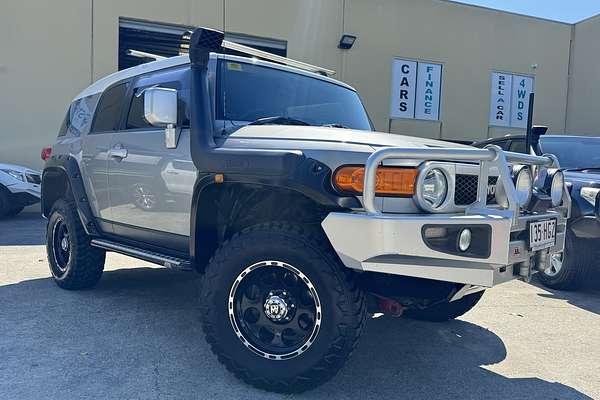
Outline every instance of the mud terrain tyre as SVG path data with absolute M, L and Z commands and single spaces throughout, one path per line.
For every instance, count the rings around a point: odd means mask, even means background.
M 58 200 L 54 205 L 50 214 L 47 229 L 47 254 L 51 272 L 54 282 L 63 289 L 74 290 L 92 287 L 99 281 L 103 271 L 105 259 L 105 251 L 91 246 L 90 239 L 85 232 L 76 211 L 76 206 L 72 201 Z
M 284 393 L 302 392 L 314 388 L 330 379 L 340 370 L 355 348 L 364 325 L 366 316 L 366 303 L 364 294 L 356 285 L 350 272 L 342 265 L 322 234 L 314 235 L 300 226 L 286 223 L 268 223 L 250 227 L 235 235 L 218 249 L 208 266 L 202 283 L 201 298 L 203 329 L 212 350 L 227 369 L 250 385 L 267 390 Z
M 577 244 L 574 235 L 567 229 L 564 253 L 563 255 L 556 255 L 558 258 L 551 260 L 550 268 L 544 271 L 540 271 L 537 275 L 542 283 L 547 287 L 558 290 L 575 290 L 581 287 L 588 277 L 594 262 L 594 249 L 587 247 L 590 243 Z
M 424 309 L 416 309 L 408 310 L 403 314 L 407 317 L 413 319 L 434 322 L 443 322 L 458 318 L 468 312 L 477 304 L 484 294 L 484 291 L 480 291 L 466 296 L 456 301 L 439 303 Z

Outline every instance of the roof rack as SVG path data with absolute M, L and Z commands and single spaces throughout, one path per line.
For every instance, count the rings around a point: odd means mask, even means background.
M 255 57 L 274 62 L 286 65 L 300 69 L 320 74 L 326 76 L 331 76 L 336 74 L 336 71 L 313 65 L 296 60 L 274 54 L 230 41 L 224 40 L 221 47 L 231 50 L 250 55 Z
M 162 56 L 138 50 L 130 49 L 126 50 L 126 54 L 134 57 L 143 58 L 153 59 L 156 61 L 166 59 L 167 57 Z
M 326 76 L 332 76 L 336 74 L 336 71 L 317 66 L 296 60 L 274 54 L 264 51 L 256 49 L 252 47 L 236 43 L 231 41 L 223 40 L 222 43 L 222 48 L 253 56 L 254 57 L 293 67 Z M 192 32 L 188 31 L 181 36 L 185 40 L 190 40 Z M 183 44 L 179 47 L 186 52 L 189 51 L 189 44 Z

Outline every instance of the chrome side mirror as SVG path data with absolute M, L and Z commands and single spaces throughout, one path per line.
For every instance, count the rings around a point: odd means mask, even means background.
M 168 148 L 176 148 L 178 143 L 178 130 L 176 129 L 177 117 L 177 90 L 168 88 L 152 87 L 143 91 L 144 99 L 144 117 L 151 125 L 159 127 L 165 127 L 165 146 Z

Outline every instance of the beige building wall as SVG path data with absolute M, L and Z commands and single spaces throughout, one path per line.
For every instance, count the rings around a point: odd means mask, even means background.
M 223 29 L 223 0 L 142 0 L 103 0 L 101 1 L 93 1 L 93 31 L 94 35 L 93 46 L 93 73 L 96 80 L 117 70 L 118 62 L 118 45 L 119 17 L 142 19 L 152 21 L 193 26 L 205 26 L 217 29 Z
M 331 69 L 339 71 L 341 66 L 342 51 L 337 48 L 342 32 L 342 26 L 344 10 L 343 6 L 344 0 L 233 0 L 225 0 L 225 32 L 248 34 L 287 41 L 288 57 L 297 59 Z
M 52 143 L 55 138 L 67 108 L 74 95 L 89 84 L 91 79 L 91 9 L 89 1 L 73 0 L 2 0 L 0 18 L 0 161 L 41 167 L 40 152 L 42 147 Z
M 442 91 L 440 122 L 405 120 L 393 120 L 392 132 L 421 136 L 461 139 L 478 139 L 510 133 L 510 129 L 488 129 L 491 72 L 495 70 L 534 76 L 536 96 L 535 121 L 548 125 L 553 132 L 563 132 L 565 123 L 570 25 L 563 24 L 476 7 L 435 0 L 346 0 L 345 31 L 358 35 L 356 45 L 345 54 L 344 79 L 359 90 L 378 130 L 388 130 L 391 66 L 393 57 L 439 62 L 443 64 Z M 539 64 L 537 69 L 530 68 L 534 64 Z
M 572 26 L 508 13 L 436 0 L 169 0 L 4 0 L 0 20 L 0 122 L 0 162 L 13 162 L 39 168 L 42 164 L 39 155 L 40 149 L 54 141 L 70 100 L 93 81 L 118 69 L 118 17 L 188 25 L 201 25 L 236 33 L 286 40 L 290 57 L 336 70 L 339 78 L 355 86 L 361 94 L 378 130 L 387 131 L 390 96 L 391 63 L 394 57 L 441 62 L 444 68 L 440 122 L 396 120 L 391 124 L 392 132 L 420 136 L 465 139 L 479 139 L 509 133 L 510 129 L 488 128 L 491 71 L 499 71 L 535 76 L 536 94 L 535 122 L 549 125 L 552 132 L 580 133 L 593 133 L 599 117 L 594 105 L 600 88 L 596 58 L 599 53 L 600 17 L 573 27 L 577 41 L 571 52 L 571 87 L 567 103 L 569 58 Z M 336 47 L 343 32 L 358 35 L 358 40 L 352 49 L 344 51 Z
M 573 28 L 574 45 L 572 49 L 569 94 L 569 100 L 566 133 L 577 135 L 600 135 L 600 15 L 576 24 Z

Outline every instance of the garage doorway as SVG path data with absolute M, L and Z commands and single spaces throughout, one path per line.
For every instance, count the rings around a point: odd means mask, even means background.
M 119 38 L 118 69 L 121 70 L 155 60 L 153 55 L 165 57 L 170 57 L 187 54 L 189 46 L 189 33 L 195 28 L 190 26 L 178 25 L 121 18 L 119 18 Z M 225 33 L 225 39 L 234 42 L 285 57 L 287 53 L 287 42 L 282 40 L 254 36 L 236 33 Z M 225 53 L 229 54 L 244 55 L 227 49 Z

